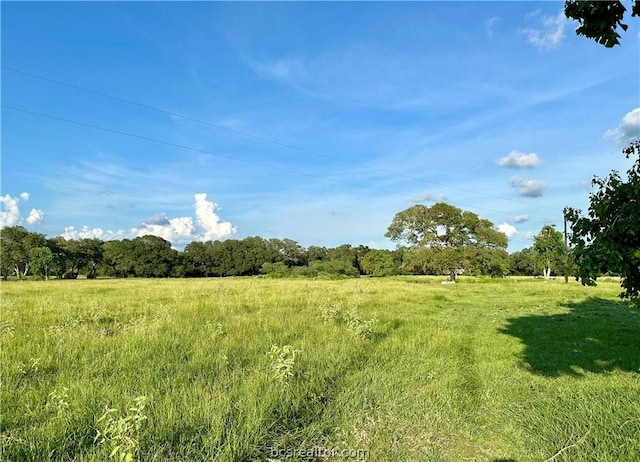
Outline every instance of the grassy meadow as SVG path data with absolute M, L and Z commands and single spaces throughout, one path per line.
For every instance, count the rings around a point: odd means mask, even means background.
M 118 460 L 169 461 L 339 460 L 406 461 L 640 461 L 640 315 L 618 299 L 618 281 L 605 281 L 591 289 L 572 282 L 519 279 L 477 280 L 463 277 L 457 285 L 442 285 L 439 278 L 399 277 L 338 280 L 283 280 L 255 278 L 135 280 L 13 281 L 1 283 L 1 429 L 2 461 L 95 461 Z

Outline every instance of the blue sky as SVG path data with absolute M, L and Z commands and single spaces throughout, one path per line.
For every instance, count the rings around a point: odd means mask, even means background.
M 49 236 L 119 238 L 151 233 L 167 238 L 178 248 L 190 241 L 252 236 L 293 238 L 305 246 L 350 244 L 394 248 L 384 234 L 395 213 L 419 202 L 428 205 L 441 200 L 481 215 L 509 234 L 509 252 L 531 245 L 531 237 L 548 223 L 562 227 L 562 208 L 567 205 L 587 209 L 591 176 L 626 170 L 631 164 L 619 151 L 626 140 L 640 135 L 640 80 L 638 19 L 631 18 L 621 46 L 609 50 L 574 33 L 576 25 L 562 17 L 563 2 L 213 3 L 121 2 L 18 3 L 2 2 L 2 169 L 1 200 L 3 225 L 19 224 Z

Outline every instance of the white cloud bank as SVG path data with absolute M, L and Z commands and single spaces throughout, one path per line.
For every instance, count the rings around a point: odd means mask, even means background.
M 526 28 L 521 31 L 526 37 L 529 43 L 540 49 L 552 49 L 559 46 L 565 36 L 565 29 L 568 23 L 563 11 L 561 11 L 555 16 L 546 16 L 541 19 L 541 28 Z M 537 12 L 534 14 L 528 15 L 526 20 L 537 16 Z
M 498 165 L 502 167 L 513 168 L 534 168 L 540 165 L 541 161 L 536 153 L 531 153 L 527 154 L 516 150 L 512 150 L 507 156 L 503 157 L 498 160 Z
M 2 209 L 0 212 L 0 228 L 9 227 L 19 225 L 25 222 L 31 225 L 35 225 L 44 219 L 44 212 L 41 210 L 33 208 L 30 212 L 27 218 L 23 218 L 20 211 L 20 202 L 27 202 L 31 194 L 24 192 L 17 197 L 13 197 L 8 194 L 0 197 L 0 205 Z
M 605 137 L 614 139 L 621 144 L 625 144 L 633 140 L 640 139 L 640 107 L 632 110 L 624 116 L 620 125 L 616 129 L 609 130 L 605 133 Z
M 541 180 L 519 177 L 512 177 L 510 180 L 510 185 L 516 189 L 519 195 L 526 197 L 541 197 L 544 193 L 547 186 L 545 182 Z
M 131 228 L 129 232 L 121 230 L 116 231 L 106 230 L 84 226 L 78 230 L 72 226 L 65 228 L 61 236 L 66 239 L 74 240 L 86 238 L 94 238 L 104 240 L 122 239 L 129 237 L 138 237 L 146 235 L 154 235 L 170 241 L 174 246 L 196 241 L 220 240 L 231 236 L 238 231 L 230 222 L 223 222 L 216 213 L 219 205 L 208 200 L 206 193 L 194 194 L 195 204 L 194 202 L 195 220 L 192 216 L 170 218 L 164 213 L 157 214 L 142 222 L 140 226 Z

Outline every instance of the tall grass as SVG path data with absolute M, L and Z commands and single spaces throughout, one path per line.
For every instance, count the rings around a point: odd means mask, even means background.
M 615 298 L 620 289 L 614 281 L 590 288 L 553 281 L 513 280 L 497 283 L 462 278 L 461 284 L 442 286 L 436 278 L 398 278 L 331 281 L 281 280 L 250 278 L 184 280 L 119 280 L 16 282 L 2 283 L 1 434 L 3 460 L 140 460 L 144 461 L 267 460 L 273 447 L 300 450 L 323 448 L 362 450 L 356 457 L 383 461 L 532 460 L 611 461 L 640 460 L 640 315 Z

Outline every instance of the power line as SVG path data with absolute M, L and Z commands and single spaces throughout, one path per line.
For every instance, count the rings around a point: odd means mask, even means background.
M 3 65 L 2 64 L 1 68 L 6 70 L 65 87 L 118 101 L 124 103 L 191 121 L 259 141 L 316 156 L 375 171 L 415 181 L 479 195 L 495 199 L 517 203 L 535 207 L 543 208 L 557 212 L 557 209 L 543 205 L 504 197 L 482 192 L 431 181 L 409 175 L 356 162 L 289 144 L 268 138 L 233 129 L 192 117 L 157 107 L 108 94 L 76 85 L 49 78 Z
M 11 110 L 35 116 L 63 122 L 79 126 L 91 128 L 107 132 L 183 149 L 205 154 L 234 161 L 288 173 L 341 184 L 372 190 L 405 197 L 413 198 L 413 196 L 406 194 L 366 185 L 311 174 L 255 161 L 243 159 L 233 156 L 171 142 L 150 137 L 92 124 L 59 117 L 2 104 L 0 107 Z M 470 207 L 474 209 L 501 214 L 506 216 L 513 214 L 507 212 L 479 207 Z M 530 217 L 537 221 L 546 222 L 549 220 L 538 217 Z

